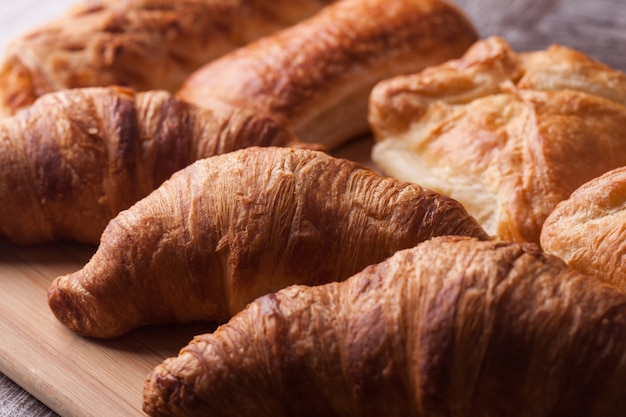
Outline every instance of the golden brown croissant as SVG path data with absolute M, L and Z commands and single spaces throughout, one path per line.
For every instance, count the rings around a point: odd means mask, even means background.
M 535 245 L 493 241 L 485 242 L 450 236 L 430 240 L 398 253 L 381 263 L 367 268 L 343 282 L 313 287 L 295 286 L 259 298 L 213 333 L 196 336 L 175 358 L 167 359 L 150 373 L 144 388 L 144 409 L 150 416 L 447 416 L 451 417 L 520 416 L 546 417 L 569 416 L 622 417 L 626 408 L 626 293 L 574 271 L 557 258 L 542 254 Z
M 573 268 L 626 290 L 626 167 L 619 167 L 591 180 L 575 190 L 569 198 L 559 203 L 543 224 L 540 239 L 541 245 L 544 250 L 563 259 Z
M 22 244 L 29 244 L 64 239 L 96 244 L 110 219 L 156 188 L 173 173 L 198 159 L 249 146 L 294 146 L 298 143 L 288 130 L 270 118 L 244 111 L 216 102 L 209 108 L 200 109 L 176 99 L 170 93 L 155 91 L 136 94 L 130 90 L 114 87 L 66 90 L 43 96 L 32 106 L 0 121 L 0 195 L 3 203 L 0 207 L 0 239 Z
M 116 337 L 134 328 L 149 324 L 202 320 L 223 322 L 255 298 L 294 283 L 317 284 L 344 279 L 371 263 L 379 262 L 395 252 L 437 235 L 456 234 L 487 238 L 485 233 L 457 202 L 412 184 L 381 177 L 351 161 L 336 158 L 315 150 L 267 147 L 245 149 L 199 161 L 178 172 L 151 194 L 114 218 L 103 233 L 100 247 L 83 269 L 56 279 L 49 290 L 49 305 L 58 319 L 73 330 L 85 335 L 104 338 Z
M 45 93 L 69 88 L 99 86 L 121 85 L 140 90 L 165 89 L 173 93 L 192 71 L 215 58 L 253 40 L 295 23 L 311 15 L 333 0 L 128 0 L 96 0 L 85 1 L 71 9 L 65 16 L 41 26 L 11 42 L 7 47 L 0 71 L 0 113 L 9 114 L 32 103 L 37 97 Z
M 420 73 L 383 81 L 375 87 L 370 98 L 370 121 L 379 142 L 373 148 L 372 159 L 384 173 L 402 180 L 413 181 L 460 201 L 488 232 L 503 239 L 538 243 L 542 223 L 558 202 L 566 198 L 581 184 L 615 167 L 626 165 L 626 142 L 623 137 L 626 119 L 626 75 L 594 61 L 582 54 L 564 47 L 554 46 L 544 51 L 515 54 L 501 38 L 489 38 L 474 45 L 463 58 L 430 68 Z
M 206 98 L 218 97 L 239 105 L 245 105 L 280 117 L 287 121 L 296 135 L 305 142 L 320 143 L 331 149 L 351 138 L 369 131 L 367 120 L 367 98 L 372 87 L 376 82 L 394 75 L 416 71 L 461 55 L 476 39 L 475 30 L 462 13 L 453 6 L 439 0 L 344 0 L 328 6 L 309 19 L 251 43 L 206 65 L 194 73 L 186 80 L 178 94 L 183 99 L 201 105 Z

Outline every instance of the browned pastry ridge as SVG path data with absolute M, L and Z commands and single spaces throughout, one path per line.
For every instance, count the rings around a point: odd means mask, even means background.
M 547 252 L 560 257 L 573 268 L 626 290 L 626 167 L 619 167 L 591 180 L 575 190 L 569 198 L 559 203 L 543 224 L 540 239 L 542 248 Z
M 460 56 L 477 38 L 474 28 L 460 11 L 447 3 L 436 0 L 344 0 L 329 5 L 312 17 L 288 28 L 250 43 L 204 66 L 189 77 L 178 92 L 179 97 L 199 105 L 207 98 L 216 97 L 278 116 L 287 121 L 297 137 L 306 142 L 320 143 L 331 149 L 352 138 L 370 132 L 367 120 L 367 101 L 371 89 L 376 82 L 394 75 L 413 72 Z
M 206 108 L 200 109 L 181 101 L 164 91 L 154 91 L 135 94 L 131 90 L 114 87 L 97 87 L 51 93 L 40 98 L 30 107 L 0 121 L 0 229 L 0 239 L 21 244 L 31 244 L 59 240 L 73 240 L 97 245 L 101 234 L 110 219 L 155 189 L 173 173 L 198 159 L 250 146 L 298 146 L 298 142 L 285 127 L 268 117 L 251 113 L 216 102 Z
M 177 356 L 166 360 L 151 372 L 145 384 L 143 409 L 151 416 L 330 416 L 569 417 L 573 416 L 622 417 L 626 408 L 626 293 L 567 267 L 560 259 L 544 254 L 533 244 L 474 240 L 450 236 L 436 238 L 399 252 L 383 262 L 367 268 L 343 282 L 311 287 L 296 285 L 259 298 L 213 333 L 196 336 Z
M 140 326 L 159 323 L 187 322 L 196 320 L 224 322 L 256 297 L 296 283 L 313 285 L 344 279 L 370 264 L 378 262 L 398 251 L 437 235 L 458 234 L 486 239 L 487 235 L 456 201 L 424 189 L 417 185 L 381 177 L 351 161 L 332 157 L 323 152 L 305 149 L 253 147 L 201 160 L 176 173 L 151 194 L 112 219 L 102 235 L 101 244 L 92 258 L 80 271 L 56 278 L 49 291 L 49 304 L 56 317 L 65 325 L 83 335 L 104 338 L 116 337 Z
M 626 122 L 626 74 L 607 67 L 583 54 L 563 46 L 554 45 L 546 50 L 516 54 L 505 41 L 498 37 L 478 41 L 463 57 L 409 76 L 396 77 L 379 83 L 371 93 L 369 119 L 378 141 L 371 153 L 373 162 L 386 174 L 402 180 L 415 182 L 456 199 L 475 217 L 488 233 L 503 239 L 538 243 L 542 224 L 558 202 L 566 198 L 583 183 L 609 170 L 626 164 L 626 142 L 623 135 Z
M 30 104 L 41 94 L 70 88 L 118 85 L 127 86 L 140 91 L 164 89 L 173 93 L 191 72 L 213 59 L 251 41 L 293 24 L 313 14 L 333 0 L 91 0 L 86 0 L 68 11 L 66 15 L 39 27 L 14 40 L 7 46 L 0 69 L 0 114 L 10 114 Z

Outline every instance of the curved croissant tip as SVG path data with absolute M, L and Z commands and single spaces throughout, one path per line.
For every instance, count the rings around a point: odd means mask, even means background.
M 48 303 L 51 310 L 57 319 L 68 328 L 83 336 L 100 339 L 112 339 L 122 336 L 135 327 L 140 327 L 135 323 L 126 323 L 122 320 L 112 311 L 108 310 L 91 294 L 77 282 L 81 272 L 58 277 L 52 283 L 48 291 Z
M 61 276 L 54 280 L 48 292 L 48 303 L 51 310 L 57 319 L 68 328 L 78 333 L 87 336 L 91 336 L 87 330 L 91 328 L 90 324 L 91 318 L 87 317 L 84 310 L 81 306 L 82 302 L 79 298 L 71 289 L 64 286 L 63 281 L 69 276 Z
M 58 277 L 53 282 L 48 291 L 48 302 L 49 306 L 56 318 L 68 327 L 72 328 L 73 331 L 75 326 L 71 326 L 78 321 L 73 317 L 81 315 L 80 311 L 75 307 L 75 303 L 73 303 L 71 297 L 65 289 L 60 286 L 60 281 L 65 277 Z
M 143 402 L 142 407 L 143 411 L 152 416 L 161 415 L 170 415 L 167 411 L 170 407 L 170 402 L 175 403 L 181 400 L 184 395 L 185 385 L 176 377 L 167 371 L 167 364 L 174 359 L 172 358 L 165 360 L 163 364 L 159 365 L 150 372 L 146 379 L 143 391 Z

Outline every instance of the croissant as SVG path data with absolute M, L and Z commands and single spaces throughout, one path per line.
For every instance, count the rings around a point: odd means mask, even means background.
M 378 141 L 372 151 L 372 160 L 382 173 L 406 181 L 413 181 L 460 201 L 489 234 L 502 239 L 538 243 L 542 224 L 555 206 L 583 183 L 609 170 L 626 164 L 626 142 L 623 134 L 626 123 L 626 74 L 607 67 L 576 51 L 556 45 L 542 51 L 517 54 L 501 38 L 489 38 L 478 42 L 459 60 L 453 60 L 418 73 L 386 80 L 378 84 L 371 93 L 369 119 Z
M 150 416 L 447 416 L 451 417 L 520 416 L 546 417 L 569 416 L 622 417 L 626 408 L 626 294 L 588 276 L 577 273 L 555 257 L 542 254 L 534 244 L 488 241 L 446 236 L 433 239 L 397 253 L 382 263 L 370 266 L 343 282 L 310 287 L 295 285 L 257 299 L 215 332 L 197 336 L 176 357 L 167 359 L 150 373 L 143 388 L 143 408 Z
M 320 143 L 332 150 L 347 140 L 369 132 L 367 120 L 367 101 L 371 88 L 376 82 L 393 75 L 416 71 L 461 55 L 476 39 L 476 33 L 472 25 L 458 9 L 442 1 L 433 0 L 344 0 L 329 5 L 310 18 L 283 30 L 255 41 L 204 66 L 190 75 L 176 94 L 186 100 L 201 106 L 206 98 L 218 97 L 238 105 L 247 105 L 259 111 L 267 112 L 283 119 L 291 126 L 296 136 L 306 142 Z
M 143 325 L 201 320 L 223 322 L 255 298 L 294 283 L 316 284 L 345 279 L 369 264 L 381 261 L 395 252 L 437 235 L 458 234 L 486 239 L 487 235 L 457 202 L 424 189 L 417 185 L 381 177 L 351 161 L 332 157 L 323 152 L 305 149 L 253 147 L 198 161 L 176 173 L 151 194 L 111 220 L 92 259 L 79 271 L 56 278 L 49 289 L 49 305 L 56 317 L 69 328 L 83 335 L 111 339 Z
M 588 274 L 626 290 L 626 167 L 619 167 L 591 180 L 574 191 L 569 198 L 559 203 L 543 224 L 540 239 L 541 246 L 544 250 L 565 260 L 569 266 L 583 273 Z
M 315 13 L 333 0 L 126 0 L 85 1 L 69 10 L 66 15 L 49 22 L 10 42 L 7 46 L 0 69 L 0 114 L 7 115 L 29 105 L 42 94 L 69 88 L 118 85 L 127 86 L 140 91 L 161 89 L 174 92 L 191 72 L 213 59 L 251 41 L 293 24 Z
M 30 244 L 61 240 L 73 240 L 97 245 L 101 234 L 111 218 L 151 192 L 173 173 L 198 159 L 249 146 L 300 146 L 286 128 L 271 118 L 231 107 L 218 102 L 201 109 L 183 102 L 164 91 L 154 91 L 136 94 L 130 90 L 116 87 L 102 88 L 95 87 L 51 93 L 40 98 L 30 107 L 0 121 L 0 197 L 3 203 L 0 207 L 0 239 L 20 244 Z

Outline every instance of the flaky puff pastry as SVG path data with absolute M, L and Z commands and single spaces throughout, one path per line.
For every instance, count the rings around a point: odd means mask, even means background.
M 7 115 L 29 105 L 42 94 L 72 88 L 119 85 L 142 91 L 161 89 L 174 92 L 189 74 L 204 64 L 242 45 L 295 23 L 315 13 L 334 0 L 84 0 L 61 17 L 42 25 L 15 39 L 6 46 L 0 66 L 0 114 Z
M 489 38 L 478 42 L 463 57 L 412 75 L 387 80 L 377 85 L 371 95 L 369 119 L 378 141 L 372 152 L 372 159 L 383 172 L 399 179 L 416 182 L 459 200 L 490 234 L 508 240 L 538 242 L 542 223 L 558 202 L 566 198 L 581 184 L 609 170 L 626 164 L 626 142 L 623 137 L 626 119 L 626 75 L 594 61 L 580 52 L 556 45 L 542 51 L 517 54 L 501 38 Z
M 569 198 L 559 203 L 543 224 L 540 239 L 542 248 L 547 252 L 562 258 L 572 267 L 582 272 L 597 277 L 626 291 L 626 167 L 620 167 L 591 180 L 575 190 Z
M 115 87 L 66 90 L 42 96 L 30 107 L 0 121 L 0 232 L 0 240 L 21 244 L 32 244 L 60 240 L 72 240 L 96 245 L 109 220 L 155 189 L 173 173 L 199 159 L 251 146 L 300 146 L 298 140 L 282 125 L 273 119 L 216 102 L 202 109 L 181 101 L 164 91 L 136 93 L 131 90 Z
M 331 149 L 356 136 L 369 132 L 367 117 L 368 95 L 376 82 L 394 75 L 414 72 L 459 56 L 478 38 L 473 26 L 457 8 L 440 0 L 344 0 L 328 6 L 309 19 L 251 43 L 210 63 L 193 73 L 184 83 L 178 93 L 179 97 L 199 105 L 208 98 L 218 97 L 241 106 L 249 106 L 259 111 L 266 112 L 285 120 L 299 138 L 306 142 L 320 143 Z
M 470 238 L 438 237 L 398 253 L 379 264 L 367 268 L 343 282 L 314 287 L 296 286 L 259 298 L 213 333 L 196 336 L 177 356 L 166 360 L 151 372 L 144 387 L 144 410 L 151 416 L 432 416 L 467 417 L 504 416 L 562 417 L 569 416 L 622 417 L 626 406 L 626 293 L 570 269 L 560 259 L 544 254 L 530 243 L 480 242 Z
M 100 246 L 91 260 L 80 271 L 57 278 L 49 290 L 49 306 L 62 323 L 84 335 L 105 338 L 115 337 L 142 325 L 199 320 L 224 322 L 256 297 L 296 283 L 314 285 L 347 278 L 367 265 L 381 261 L 395 252 L 438 235 L 455 234 L 487 238 L 485 233 L 457 202 L 412 184 L 381 177 L 351 161 L 334 158 L 320 151 L 288 148 L 256 147 L 233 152 L 199 161 L 176 173 L 158 189 L 112 220 L 103 233 Z

